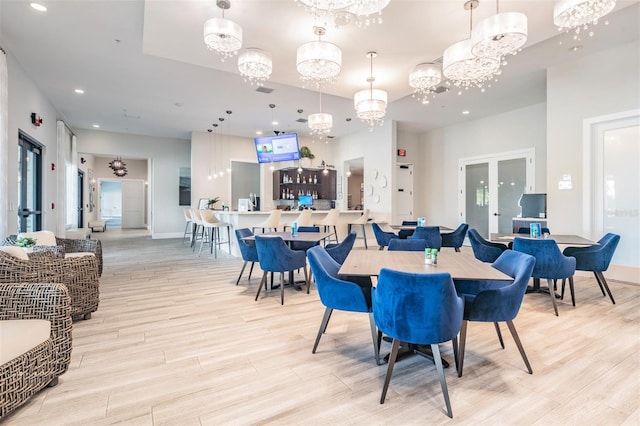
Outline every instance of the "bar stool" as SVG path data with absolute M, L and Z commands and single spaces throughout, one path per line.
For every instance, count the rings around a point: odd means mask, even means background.
M 225 244 L 229 244 L 229 254 L 231 254 L 230 243 L 230 224 L 219 221 L 211 210 L 200 210 L 200 216 L 202 223 L 203 229 L 207 234 L 207 242 L 210 246 L 211 253 L 215 253 L 215 258 L 217 258 L 217 250 L 220 245 Z M 226 226 L 228 237 L 226 241 L 222 241 L 220 237 L 220 228 L 225 228 Z M 199 252 L 199 257 L 205 243 L 205 239 L 203 235 Z
M 295 221 L 299 227 L 304 226 L 313 226 L 311 218 L 313 211 L 310 209 L 305 209 L 301 211 L 301 212 L 295 220 L 290 222 L 286 222 L 280 225 L 286 233 L 287 227 L 291 227 L 291 224 Z
M 190 209 L 192 224 L 192 236 L 191 243 L 192 251 L 196 252 L 194 251 L 197 243 L 199 233 L 200 235 L 200 240 L 202 240 L 204 234 L 204 230 L 202 220 L 198 209 Z
M 365 226 L 367 224 L 370 210 L 366 209 L 363 213 L 361 217 L 352 222 L 348 223 L 348 233 L 350 233 L 353 225 L 359 225 L 362 227 L 362 231 L 365 249 L 368 249 L 366 237 Z
M 338 209 L 335 208 L 330 210 L 325 218 L 314 224 L 317 226 L 323 226 L 323 232 L 330 232 L 331 228 L 333 228 L 334 236 L 335 234 L 336 243 L 340 243 L 337 234 L 336 225 L 339 218 L 340 212 Z M 328 240 L 331 241 L 331 239 L 329 236 Z
M 253 226 L 251 230 L 255 233 L 255 229 L 262 229 L 263 234 L 266 229 L 273 229 L 274 232 L 277 232 L 277 227 L 278 227 L 282 212 L 283 211 L 277 209 L 272 211 L 266 220 L 260 223 Z
M 191 216 L 191 209 L 189 208 L 185 208 L 184 207 L 183 212 L 185 218 L 186 224 L 183 236 L 182 244 L 184 244 L 184 241 L 187 236 L 191 236 L 193 232 L 190 228 L 192 227 L 193 223 Z

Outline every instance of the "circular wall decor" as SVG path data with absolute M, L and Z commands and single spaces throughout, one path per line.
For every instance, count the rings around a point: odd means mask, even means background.
M 377 169 L 373 169 L 372 173 L 372 177 L 374 180 L 378 178 L 378 171 Z
M 377 205 L 380 201 L 380 196 L 376 194 L 374 197 L 374 201 Z
M 385 175 L 382 175 L 380 178 L 380 182 L 379 184 L 381 188 L 386 188 L 388 183 Z
M 373 185 L 369 184 L 367 186 L 367 193 L 369 196 L 373 195 L 374 190 Z

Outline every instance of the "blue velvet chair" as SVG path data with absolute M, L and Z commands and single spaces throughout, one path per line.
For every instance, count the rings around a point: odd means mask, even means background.
M 354 245 L 357 236 L 357 232 L 353 231 L 345 237 L 341 243 L 331 243 L 326 245 L 325 248 L 327 252 L 335 261 L 341 265 L 343 264 Z
M 587 271 L 592 271 L 595 276 L 602 293 L 605 297 L 605 289 L 614 305 L 615 301 L 604 276 L 603 272 L 607 270 L 620 240 L 620 236 L 612 233 L 608 233 L 599 240 L 597 245 L 586 247 L 568 247 L 562 252 L 566 256 L 570 256 L 576 258 L 576 270 Z M 564 283 L 563 281 L 562 292 L 564 296 Z
M 460 252 L 460 247 L 462 247 L 469 225 L 464 223 L 459 225 L 455 231 L 448 233 L 441 233 L 442 243 L 442 247 L 449 247 L 454 248 L 456 252 Z
M 390 241 L 394 239 L 398 239 L 399 236 L 392 232 L 387 232 L 382 230 L 378 224 L 372 221 L 371 225 L 380 251 L 384 249 L 384 247 L 388 246 Z
M 517 233 L 520 234 L 524 234 L 529 235 L 530 233 L 530 228 L 528 227 L 520 227 Z M 542 227 L 541 230 L 542 234 L 551 234 L 549 228 L 545 227 Z
M 413 234 L 406 239 L 421 239 L 426 240 L 427 246 L 429 248 L 435 248 L 440 250 L 442 245 L 442 238 L 440 232 L 439 227 L 435 226 L 417 226 Z
M 409 239 L 394 239 L 389 242 L 388 251 L 424 251 L 427 246 L 426 240 L 414 238 Z
M 460 344 L 458 364 L 458 376 L 461 377 L 463 369 L 467 328 L 469 321 L 482 322 L 493 322 L 501 345 L 504 350 L 504 344 L 498 323 L 506 322 L 529 373 L 533 372 L 513 322 L 519 311 L 535 264 L 535 257 L 510 250 L 505 250 L 491 266 L 512 277 L 514 281 L 462 280 L 456 280 L 455 284 L 458 294 L 464 297 L 465 301 L 463 321 L 460 333 Z
M 310 248 L 320 244 L 317 242 L 313 242 L 293 241 L 291 247 L 294 250 L 301 250 L 306 252 Z M 310 232 L 320 232 L 319 226 L 301 226 L 297 229 L 299 233 Z
M 304 251 L 291 250 L 280 236 L 266 236 L 256 235 L 255 239 L 258 256 L 261 269 L 264 271 L 255 299 L 257 301 L 263 285 L 266 287 L 268 272 L 280 272 L 281 305 L 284 305 L 284 272 L 292 271 L 303 267 L 307 291 L 309 294 L 309 280 L 306 265 L 306 256 Z
M 307 253 L 309 264 L 315 280 L 321 302 L 326 308 L 312 351 L 315 353 L 321 338 L 325 332 L 334 309 L 351 312 L 368 313 L 376 363 L 380 365 L 378 336 L 373 316 L 370 294 L 371 286 L 366 289 L 355 283 L 337 278 L 340 265 L 327 252 L 322 246 L 310 248 Z M 364 292 L 369 292 L 368 297 Z
M 469 229 L 467 234 L 469 238 L 475 258 L 483 262 L 492 263 L 501 255 L 503 251 L 507 250 L 507 246 L 504 244 L 491 242 L 486 240 L 474 229 Z
M 513 250 L 525 253 L 535 257 L 536 261 L 532 276 L 534 279 L 534 288 L 539 287 L 539 279 L 547 279 L 549 292 L 554 309 L 555 315 L 558 316 L 558 312 L 555 297 L 555 281 L 559 279 L 569 279 L 573 306 L 575 305 L 573 278 L 576 267 L 576 259 L 572 257 L 568 257 L 564 256 L 553 239 L 537 239 L 521 238 L 515 237 L 513 244 Z
M 405 239 L 412 235 L 414 232 L 414 230 L 399 230 L 398 235 L 400 239 Z M 406 221 L 402 221 L 402 225 L 405 226 L 417 226 L 417 221 L 408 221 L 404 220 Z
M 242 239 L 248 237 L 255 235 L 247 228 L 243 228 L 235 230 L 237 240 L 241 253 L 244 262 L 237 280 L 236 285 L 238 285 L 242 275 L 248 262 L 251 262 L 251 265 L 249 273 L 248 280 L 250 280 L 251 275 L 255 262 L 259 262 L 258 254 L 256 248 L 255 241 L 246 241 Z
M 397 356 L 400 342 L 419 344 L 430 344 L 446 405 L 448 417 L 453 417 L 438 343 L 453 341 L 454 355 L 457 361 L 457 336 L 462 324 L 464 304 L 463 298 L 457 295 L 452 278 L 448 272 L 430 274 L 401 272 L 383 268 L 380 272 L 377 285 L 372 291 L 374 319 L 379 330 L 393 339 L 391 352 L 381 396 L 380 403 L 384 403 L 386 394 Z

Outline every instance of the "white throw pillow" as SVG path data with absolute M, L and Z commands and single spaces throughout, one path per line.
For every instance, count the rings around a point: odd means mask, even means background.
M 16 246 L 0 246 L 0 251 L 3 251 L 13 256 L 22 260 L 29 260 L 28 254 L 26 250 L 24 248 Z
M 42 230 L 44 231 L 40 231 L 23 233 L 18 234 L 18 237 L 31 237 L 36 239 L 36 245 L 43 246 L 57 246 L 55 235 L 52 231 Z

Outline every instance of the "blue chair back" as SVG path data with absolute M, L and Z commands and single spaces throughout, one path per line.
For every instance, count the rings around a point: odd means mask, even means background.
M 405 226 L 417 226 L 417 221 L 410 221 L 404 220 L 403 222 L 402 220 L 402 225 Z
M 455 338 L 461 327 L 463 316 L 463 298 L 457 295 L 452 278 L 449 273 L 411 273 L 391 270 L 384 267 L 380 272 L 377 285 L 372 291 L 373 310 L 375 322 L 379 330 L 393 338 L 406 342 L 420 344 L 434 344 L 448 341 Z
M 516 317 L 521 306 L 535 263 L 535 257 L 511 250 L 505 250 L 491 266 L 512 277 L 514 281 L 466 280 L 455 280 L 457 292 L 465 297 L 464 319 L 472 321 L 497 322 L 510 321 Z
M 567 256 L 573 256 L 576 260 L 576 269 L 583 271 L 603 272 L 607 270 L 620 240 L 620 236 L 612 233 L 608 233 L 597 242 L 600 244 L 587 247 L 569 247 L 564 250 L 563 254 Z
M 259 261 L 258 255 L 256 247 L 255 241 L 246 241 L 242 239 L 254 235 L 252 231 L 247 228 L 243 228 L 241 229 L 236 229 L 235 233 L 240 251 L 241 251 L 241 255 L 244 261 L 257 262 Z
M 469 229 L 467 233 L 475 258 L 483 262 L 492 263 L 501 255 L 503 251 L 507 250 L 507 246 L 503 244 L 488 242 L 474 229 Z
M 312 247 L 316 246 L 320 243 L 316 242 L 309 242 L 293 241 L 291 248 L 294 250 L 303 250 L 305 251 Z M 320 226 L 298 226 L 298 232 L 320 232 Z
M 388 247 L 388 251 L 424 251 L 427 246 L 426 240 L 422 239 L 418 239 L 415 238 L 411 239 L 395 239 L 390 241 Z
M 439 227 L 435 226 L 424 226 L 426 227 L 417 226 L 415 230 L 412 235 L 406 239 L 421 239 L 426 240 L 427 247 L 432 248 L 440 249 L 442 245 L 442 238 L 440 232 Z
M 349 281 L 342 280 L 338 278 L 338 271 L 340 266 L 327 252 L 322 246 L 317 246 L 308 250 L 307 255 L 308 261 L 314 277 L 320 299 L 324 306 L 335 309 L 354 312 L 371 312 L 371 305 L 367 303 L 362 289 L 359 285 Z
M 513 244 L 513 250 L 525 253 L 535 257 L 536 261 L 532 274 L 533 278 L 556 279 L 561 279 L 571 277 L 574 275 L 576 264 L 575 258 L 564 256 L 553 239 L 535 239 L 521 238 L 515 237 Z
M 260 266 L 263 271 L 274 272 L 285 272 L 301 268 L 306 266 L 306 257 L 304 252 L 291 250 L 280 236 L 266 236 L 256 235 L 255 240 Z
M 377 223 L 373 222 L 371 224 L 377 243 L 379 247 L 384 247 L 388 246 L 391 240 L 399 238 L 398 236 L 392 232 L 387 232 L 383 231 Z
M 459 248 L 463 245 L 465 237 L 468 229 L 469 225 L 464 223 L 460 224 L 456 230 L 450 233 L 445 233 L 441 234 L 442 240 L 442 247 L 448 247 Z
M 327 252 L 335 261 L 341 265 L 343 264 L 354 245 L 357 236 L 357 232 L 353 231 L 345 237 L 341 243 L 337 244 L 329 244 L 325 247 Z

